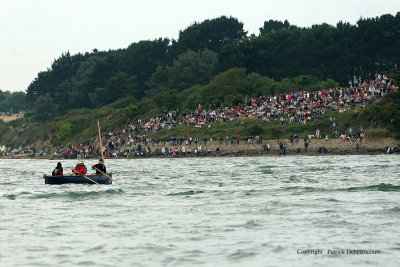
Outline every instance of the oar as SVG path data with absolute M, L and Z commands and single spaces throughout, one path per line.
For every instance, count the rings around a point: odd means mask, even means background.
M 113 181 L 113 179 L 105 173 L 100 170 L 94 166 L 92 166 L 93 168 L 100 172 L 107 177 L 112 181 Z
M 99 185 L 101 185 L 92 179 L 88 177 L 83 174 L 81 174 L 77 173 L 77 174 L 82 176 L 95 184 Z

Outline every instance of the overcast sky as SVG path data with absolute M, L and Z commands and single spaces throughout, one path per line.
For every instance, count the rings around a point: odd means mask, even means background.
M 242 22 L 248 32 L 258 34 L 263 22 L 270 19 L 283 20 L 287 19 L 292 24 L 299 26 L 309 26 L 324 22 L 334 25 L 340 20 L 354 23 L 361 17 L 374 17 L 389 13 L 395 15 L 400 9 L 400 0 L 239 0 L 96 0 L 0 0 L 0 90 L 24 91 L 38 73 L 50 67 L 52 61 L 60 56 L 62 52 L 69 51 L 73 54 L 80 52 L 91 51 L 95 48 L 102 50 L 125 48 L 133 42 L 161 37 L 177 38 L 180 30 L 184 29 L 193 22 L 218 17 L 223 15 L 236 17 Z

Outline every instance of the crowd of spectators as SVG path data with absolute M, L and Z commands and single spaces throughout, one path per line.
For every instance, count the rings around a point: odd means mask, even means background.
M 149 137 L 148 132 L 174 127 L 180 124 L 188 124 L 197 127 L 209 127 L 216 122 L 236 121 L 239 125 L 243 119 L 257 119 L 267 123 L 280 124 L 298 123 L 305 124 L 309 121 L 318 120 L 327 110 L 335 110 L 342 112 L 357 107 L 362 108 L 379 100 L 384 96 L 396 89 L 392 82 L 384 77 L 378 76 L 377 79 L 349 85 L 348 87 L 327 89 L 312 92 L 297 90 L 290 93 L 273 96 L 263 96 L 248 99 L 245 103 L 230 108 L 222 105 L 217 108 L 205 108 L 199 104 L 197 108 L 188 114 L 181 115 L 178 110 L 167 112 L 162 117 L 150 118 L 138 118 L 134 121 L 129 121 L 127 127 L 103 133 L 102 139 L 104 154 L 107 158 L 124 157 L 149 156 L 153 155 L 162 156 L 197 155 L 201 154 L 218 153 L 205 148 L 208 141 L 216 141 L 221 145 L 235 145 L 242 141 L 248 144 L 262 144 L 262 136 L 249 136 L 241 137 L 237 135 L 222 137 L 217 140 L 187 136 L 180 136 L 161 139 Z M 71 145 L 64 147 L 58 147 L 54 150 L 43 148 L 38 151 L 33 147 L 21 147 L 10 150 L 3 146 L 2 153 L 38 155 L 45 156 L 52 155 L 59 158 L 69 159 L 80 158 L 100 158 L 102 154 L 98 147 L 98 140 L 92 139 L 83 144 Z M 363 140 L 365 131 L 362 127 L 353 132 L 350 128 L 349 133 L 336 128 L 335 118 L 330 118 L 333 137 L 339 137 L 346 141 Z M 305 149 L 307 149 L 308 140 L 315 138 L 324 138 L 328 141 L 328 134 L 318 132 L 314 135 L 305 137 Z M 289 140 L 291 144 L 298 143 L 299 136 L 295 134 L 290 136 Z M 286 143 L 279 143 L 280 153 L 285 154 Z M 262 148 L 266 150 L 265 143 Z
M 179 114 L 179 110 L 167 112 L 162 116 L 153 118 L 139 118 L 129 124 L 130 131 L 143 132 L 157 131 L 164 128 L 171 128 L 181 124 L 188 124 L 197 127 L 210 127 L 214 123 L 220 121 L 224 122 L 229 121 L 240 121 L 246 118 L 255 118 L 269 123 L 278 124 L 298 123 L 305 124 L 309 121 L 314 121 L 319 119 L 327 110 L 335 110 L 341 112 L 347 111 L 352 108 L 363 108 L 367 105 L 377 102 L 388 93 L 395 90 L 395 87 L 390 80 L 383 76 L 378 75 L 375 80 L 369 80 L 359 83 L 355 83 L 345 87 L 326 89 L 318 91 L 308 91 L 296 90 L 290 93 L 280 94 L 273 96 L 261 96 L 257 98 L 250 98 L 243 103 L 232 107 L 228 107 L 222 104 L 218 107 L 214 107 L 209 106 L 207 110 L 200 103 L 197 108 L 187 114 Z

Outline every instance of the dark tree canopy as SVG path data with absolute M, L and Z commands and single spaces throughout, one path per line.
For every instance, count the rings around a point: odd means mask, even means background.
M 263 26 L 264 27 L 260 28 L 260 35 L 262 35 L 277 31 L 283 29 L 289 29 L 290 25 L 290 23 L 286 20 L 283 22 L 275 20 L 268 20 L 270 21 L 265 21 Z
M 26 90 L 26 98 L 37 111 L 46 104 L 53 104 L 52 110 L 42 110 L 41 120 L 64 113 L 69 109 L 82 107 L 93 108 L 110 104 L 121 98 L 126 98 L 139 100 L 146 96 L 160 95 L 156 103 L 151 99 L 144 102 L 159 107 L 162 100 L 168 101 L 181 92 L 191 91 L 190 100 L 180 99 L 188 107 L 203 97 L 210 101 L 211 96 L 230 103 L 234 103 L 253 86 L 258 86 L 251 94 L 264 90 L 269 78 L 278 81 L 300 76 L 324 80 L 332 79 L 345 84 L 355 76 L 363 79 L 372 77 L 377 73 L 389 73 L 398 71 L 400 64 L 400 12 L 394 16 L 389 14 L 373 18 L 361 18 L 355 25 L 345 22 L 338 22 L 337 25 L 320 24 L 307 28 L 303 28 L 292 25 L 287 21 L 266 20 L 260 29 L 260 35 L 248 36 L 241 22 L 237 18 L 223 16 L 195 23 L 180 32 L 177 40 L 162 38 L 133 43 L 125 49 L 102 51 L 95 49 L 90 53 L 72 55 L 68 52 L 63 54 L 51 64 L 50 68 L 39 73 Z M 209 93 L 203 95 L 189 90 L 189 88 L 208 84 Z M 245 76 L 252 73 L 251 81 L 242 82 Z M 274 87 L 268 87 L 269 93 Z M 240 84 L 234 83 L 241 80 Z
M 0 112 L 3 113 L 8 112 L 17 113 L 21 111 L 25 111 L 28 109 L 29 105 L 26 100 L 26 96 L 24 92 L 17 92 L 1 91 L 0 89 Z
M 173 47 L 174 53 L 179 54 L 184 52 L 187 50 L 198 51 L 206 48 L 217 53 L 224 46 L 230 44 L 238 44 L 246 37 L 247 33 L 243 28 L 243 23 L 239 22 L 236 18 L 223 16 L 218 18 L 209 20 L 199 23 L 195 23 L 179 33 L 179 39 L 173 43 Z

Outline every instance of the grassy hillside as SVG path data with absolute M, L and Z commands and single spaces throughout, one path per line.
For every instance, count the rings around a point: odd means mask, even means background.
M 30 145 L 51 146 L 84 143 L 89 139 L 97 138 L 97 119 L 101 122 L 102 132 L 120 129 L 127 126 L 127 121 L 139 117 L 148 117 L 159 116 L 165 112 L 178 108 L 182 114 L 192 111 L 199 103 L 216 105 L 222 103 L 233 105 L 248 97 L 256 97 L 262 95 L 270 95 L 288 91 L 292 88 L 298 88 L 306 90 L 314 90 L 318 88 L 328 88 L 337 84 L 332 81 L 319 81 L 306 76 L 302 76 L 283 80 L 279 82 L 256 74 L 248 74 L 242 69 L 232 69 L 214 77 L 207 85 L 193 87 L 178 93 L 172 90 L 164 90 L 138 101 L 132 98 L 123 98 L 109 105 L 94 109 L 83 108 L 73 110 L 48 122 L 39 122 L 35 120 L 35 114 L 26 114 L 25 118 L 6 123 L 0 120 L 0 144 L 9 146 Z M 167 138 L 190 135 L 194 137 L 198 137 L 218 139 L 234 135 L 247 136 L 262 135 L 264 139 L 270 139 L 287 138 L 296 132 L 301 138 L 308 134 L 314 134 L 318 128 L 322 134 L 327 134 L 331 139 L 333 131 L 330 127 L 330 118 L 335 117 L 336 130 L 342 130 L 348 133 L 350 126 L 354 131 L 361 126 L 368 128 L 367 135 L 372 138 L 387 137 L 392 137 L 400 139 L 400 93 L 396 92 L 387 96 L 380 101 L 363 109 L 355 109 L 340 113 L 333 111 L 328 111 L 317 121 L 300 124 L 276 125 L 253 119 L 241 119 L 239 124 L 238 121 L 214 123 L 211 127 L 197 128 L 192 125 L 183 125 L 150 133 L 151 137 Z M 398 74 L 392 77 L 398 83 L 400 75 Z M 303 80 L 308 80 L 307 84 Z
M 336 117 L 336 128 L 347 132 L 350 127 L 354 130 L 361 126 L 370 128 L 366 135 L 372 138 L 389 137 L 400 138 L 399 92 L 379 102 L 368 107 L 364 110 L 353 110 L 341 113 L 337 112 L 327 112 L 319 121 L 302 124 L 274 125 L 255 120 L 244 120 L 239 125 L 235 122 L 219 123 L 213 124 L 211 128 L 197 128 L 192 125 L 182 125 L 169 129 L 164 129 L 150 134 L 151 137 L 166 138 L 190 135 L 194 137 L 211 138 L 215 140 L 234 135 L 247 136 L 262 135 L 264 139 L 288 138 L 292 134 L 297 133 L 301 138 L 309 134 L 314 134 L 318 128 L 322 134 L 327 134 L 331 139 L 333 131 L 330 127 L 329 118 Z M 126 126 L 129 115 L 129 108 L 118 108 L 109 106 L 99 109 L 83 109 L 75 110 L 51 122 L 39 123 L 31 121 L 27 118 L 6 123 L 0 122 L 0 129 L 1 143 L 14 146 L 19 145 L 44 145 L 48 146 L 84 143 L 89 139 L 95 139 L 97 135 L 97 119 L 101 122 L 102 131 L 119 129 Z

